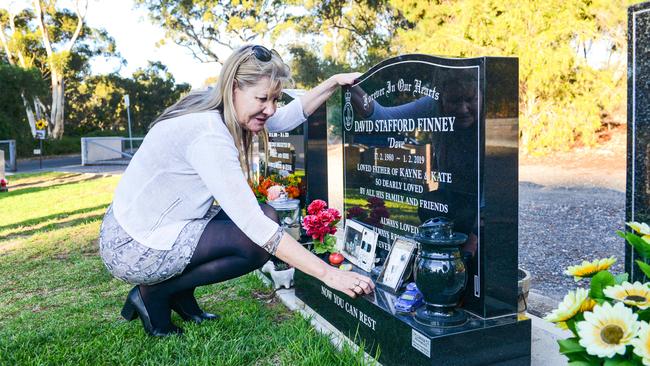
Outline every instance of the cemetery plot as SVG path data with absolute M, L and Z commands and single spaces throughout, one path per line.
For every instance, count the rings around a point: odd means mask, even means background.
M 380 362 L 387 364 L 417 364 L 436 365 L 457 364 L 480 365 L 503 362 L 524 363 L 530 360 L 530 322 L 517 320 L 517 135 L 510 132 L 517 129 L 518 100 L 517 95 L 517 60 L 510 58 L 447 59 L 423 55 L 406 55 L 383 61 L 361 76 L 359 82 L 344 92 L 341 105 L 344 153 L 344 215 L 352 233 L 373 230 L 378 238 L 374 252 L 382 266 L 396 238 L 415 238 L 421 224 L 432 218 L 443 217 L 454 222 L 454 230 L 469 236 L 463 247 L 469 281 L 461 306 L 470 319 L 462 326 L 443 328 L 429 327 L 415 322 L 412 314 L 397 313 L 395 304 L 408 278 L 395 289 L 378 287 L 374 295 L 352 300 L 301 273 L 296 273 L 296 295 L 338 328 L 353 337 L 357 331 L 369 350 L 381 348 Z M 344 249 L 358 265 L 358 250 L 352 234 Z M 354 270 L 370 275 L 368 269 L 355 266 Z

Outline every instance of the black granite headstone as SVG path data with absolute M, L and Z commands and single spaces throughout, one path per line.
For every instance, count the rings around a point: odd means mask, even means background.
M 628 102 L 627 115 L 628 121 L 626 201 L 626 221 L 633 221 L 650 223 L 650 1 L 632 6 L 628 10 Z M 631 281 L 638 280 L 643 280 L 643 274 L 634 263 L 639 255 L 626 244 L 626 259 L 625 266 L 626 272 L 631 274 Z
M 421 55 L 406 55 L 383 61 L 361 76 L 358 83 L 344 92 L 342 113 L 344 154 L 344 215 L 379 233 L 379 257 L 385 257 L 396 236 L 413 237 L 417 232 L 417 227 L 429 218 L 443 216 L 454 221 L 456 230 L 467 234 L 470 238 L 463 248 L 467 251 L 470 280 L 461 306 L 470 314 L 470 321 L 462 326 L 451 328 L 431 328 L 415 323 L 411 315 L 398 315 L 395 310 L 396 295 L 378 288 L 372 296 L 353 300 L 300 273 L 296 274 L 296 295 L 347 334 L 361 336 L 369 350 L 381 349 L 380 363 L 389 364 L 417 364 L 444 365 L 527 364 L 530 359 L 530 321 L 517 321 L 518 203 L 518 66 L 516 58 L 496 58 L 450 59 Z
M 306 122 L 289 131 L 283 132 L 269 133 L 269 161 L 265 162 L 265 155 L 261 150 L 259 155 L 261 168 L 261 174 L 264 174 L 266 165 L 268 174 L 278 174 L 282 175 L 291 174 L 301 176 L 305 184 L 306 190 L 305 201 L 310 202 L 316 199 L 328 200 L 327 181 L 327 143 L 326 106 L 322 105 L 312 114 L 308 118 Z M 285 89 L 277 107 L 280 107 L 287 104 L 305 92 L 301 90 Z M 307 168 L 310 173 L 308 177 L 305 173 Z

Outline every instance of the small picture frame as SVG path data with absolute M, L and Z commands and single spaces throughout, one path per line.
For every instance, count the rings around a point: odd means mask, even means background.
M 347 260 L 353 264 L 358 266 L 358 255 L 361 245 L 363 237 L 364 227 L 360 224 L 354 221 L 346 219 L 343 245 L 341 249 L 342 254 Z
M 397 292 L 401 286 L 407 274 L 411 272 L 407 270 L 416 249 L 416 243 L 407 239 L 398 237 L 394 241 L 385 263 L 382 271 L 377 279 L 377 283 L 394 292 Z
M 364 227 L 361 244 L 357 252 L 357 257 L 358 261 L 357 266 L 367 272 L 370 272 L 374 266 L 376 251 L 378 236 L 378 234 L 372 230 Z

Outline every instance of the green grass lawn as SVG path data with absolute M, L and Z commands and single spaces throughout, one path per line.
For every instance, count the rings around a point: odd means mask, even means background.
M 0 365 L 170 365 L 363 365 L 363 354 L 346 348 L 340 352 L 330 344 L 329 340 L 312 329 L 308 321 L 289 311 L 275 300 L 267 303 L 263 298 L 272 292 L 256 276 L 250 275 L 220 284 L 202 287 L 197 290 L 198 301 L 208 311 L 222 314 L 222 320 L 196 325 L 184 322 L 174 314 L 174 321 L 185 328 L 185 335 L 159 339 L 151 338 L 145 334 L 139 321 L 126 322 L 119 313 L 125 297 L 131 286 L 110 276 L 98 256 L 97 238 L 102 217 L 120 177 L 85 174 L 47 173 L 10 176 L 10 193 L 0 193 Z

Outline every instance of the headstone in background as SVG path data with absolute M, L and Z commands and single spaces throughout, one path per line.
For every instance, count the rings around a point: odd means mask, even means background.
M 324 104 L 309 116 L 306 122 L 290 131 L 269 134 L 269 151 L 268 174 L 294 174 L 301 176 L 307 188 L 305 199 L 307 203 L 317 199 L 327 200 L 328 195 L 327 184 L 327 143 L 326 108 Z M 282 98 L 278 103 L 278 108 L 287 104 L 304 93 L 304 90 L 284 89 Z M 260 149 L 261 174 L 264 174 L 264 152 Z M 310 172 L 309 176 L 305 175 L 306 168 Z
M 3 150 L 0 150 L 0 179 L 4 178 L 5 176 L 5 155 Z
M 462 307 L 470 314 L 470 321 L 462 326 L 447 328 L 426 327 L 415 322 L 412 315 L 396 313 L 395 308 L 396 294 L 378 288 L 373 295 L 358 299 L 352 299 L 301 273 L 296 273 L 296 296 L 353 339 L 362 339 L 369 353 L 381 348 L 380 363 L 388 364 L 439 365 L 453 364 L 482 365 L 509 361 L 513 364 L 530 362 L 530 321 L 517 319 L 518 204 L 518 62 L 513 58 L 448 59 L 422 55 L 407 55 L 383 61 L 361 76 L 360 82 L 344 94 L 342 104 L 344 159 L 344 215 L 379 233 L 379 257 L 385 257 L 396 237 L 413 237 L 419 225 L 430 218 L 443 216 L 455 222 L 455 229 L 468 235 L 470 239 L 464 248 L 468 253 L 469 280 Z
M 628 10 L 628 95 L 627 122 L 628 132 L 626 196 L 626 221 L 633 221 L 650 223 L 650 1 L 632 6 Z M 626 272 L 631 273 L 631 281 L 638 280 L 643 280 L 643 275 L 635 264 L 635 260 L 639 258 L 629 245 L 626 245 L 626 259 L 625 266 Z

